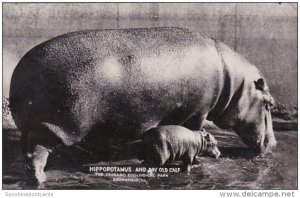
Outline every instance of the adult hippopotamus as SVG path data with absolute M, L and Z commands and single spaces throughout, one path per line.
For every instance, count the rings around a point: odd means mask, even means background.
M 49 40 L 31 49 L 20 61 L 14 71 L 11 82 L 10 93 L 10 104 L 12 115 L 18 128 L 22 132 L 21 143 L 26 159 L 26 167 L 33 172 L 40 182 L 45 180 L 43 171 L 49 154 L 60 143 L 68 146 L 81 141 L 89 134 L 95 134 L 89 139 L 97 140 L 99 145 L 114 142 L 119 144 L 135 139 L 142 133 L 148 129 L 160 125 L 182 125 L 192 130 L 200 130 L 205 119 L 211 120 L 218 126 L 224 128 L 232 128 L 249 147 L 261 152 L 267 151 L 276 144 L 273 132 L 270 110 L 273 100 L 264 79 L 256 68 L 235 52 L 221 42 L 201 36 L 187 29 L 175 28 L 144 28 L 140 29 L 93 30 L 68 33 Z
M 214 158 L 218 158 L 221 154 L 217 146 L 217 142 L 212 134 L 203 131 L 192 131 L 184 127 L 176 125 L 165 125 L 152 128 L 142 134 L 140 146 L 138 153 L 138 159 L 143 160 L 142 164 L 147 167 L 152 167 L 165 166 L 177 160 L 182 160 L 181 169 L 182 172 L 190 172 L 192 164 L 197 164 L 198 160 L 195 158 L 200 155 L 205 156 L 209 156 Z

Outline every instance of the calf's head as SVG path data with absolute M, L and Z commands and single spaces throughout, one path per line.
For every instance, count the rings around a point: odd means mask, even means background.
M 210 135 L 212 134 L 206 132 L 202 132 L 203 140 L 202 145 L 203 143 L 203 149 L 202 154 L 203 156 L 207 156 L 212 157 L 217 159 L 221 154 L 217 146 L 217 142 L 213 135 Z

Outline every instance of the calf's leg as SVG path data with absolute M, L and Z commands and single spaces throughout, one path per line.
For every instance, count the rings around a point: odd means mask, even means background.
M 181 166 L 181 172 L 187 172 L 187 174 L 190 174 L 191 169 L 194 157 L 195 156 L 187 156 L 183 157 L 183 158 Z

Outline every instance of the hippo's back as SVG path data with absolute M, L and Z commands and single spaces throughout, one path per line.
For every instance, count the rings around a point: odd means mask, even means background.
M 19 129 L 35 127 L 41 123 L 53 123 L 59 126 L 63 126 L 78 133 L 86 133 L 94 127 L 102 123 L 109 123 L 121 126 L 132 124 L 133 128 L 141 128 L 142 124 L 148 123 L 147 127 L 153 126 L 177 106 L 186 104 L 199 102 L 199 96 L 195 96 L 196 81 L 202 80 L 204 87 L 210 78 L 218 77 L 219 73 L 218 69 L 204 69 L 200 72 L 194 72 L 199 69 L 193 58 L 199 56 L 198 52 L 207 52 L 217 58 L 218 54 L 214 49 L 213 41 L 201 37 L 196 34 L 184 29 L 174 28 L 152 28 L 148 29 L 98 30 L 75 32 L 56 37 L 37 46 L 29 51 L 21 60 L 14 71 L 11 82 L 10 95 L 11 111 Z M 210 97 L 216 93 L 207 91 L 203 92 Z M 186 95 L 177 97 L 179 92 Z M 188 108 L 195 108 L 195 103 Z M 221 62 L 216 64 L 221 67 Z M 176 100 L 171 101 L 175 96 Z

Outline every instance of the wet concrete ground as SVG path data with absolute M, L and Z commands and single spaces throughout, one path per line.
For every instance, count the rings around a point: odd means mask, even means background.
M 76 148 L 72 148 L 56 152 L 49 160 L 46 171 L 47 181 L 43 187 L 45 189 L 297 189 L 297 159 L 298 161 L 297 146 L 298 140 L 297 131 L 276 131 L 275 134 L 278 144 L 273 153 L 265 156 L 254 157 L 250 151 L 244 146 L 236 135 L 230 131 L 218 130 L 209 131 L 214 134 L 219 143 L 219 147 L 222 153 L 221 157 L 218 159 L 200 157 L 201 164 L 193 168 L 190 175 L 183 173 L 167 173 L 168 177 L 160 177 L 156 174 L 152 177 L 137 178 L 131 177 L 132 181 L 112 181 L 117 177 L 105 176 L 96 176 L 88 171 L 88 167 L 92 165 L 99 166 L 123 166 L 140 167 L 140 161 L 134 158 L 124 159 L 116 159 L 112 161 L 90 160 L 89 156 L 83 151 Z M 35 189 L 38 187 L 27 184 L 24 172 L 24 162 L 19 143 L 19 138 L 20 132 L 16 130 L 3 130 L 3 189 Z

